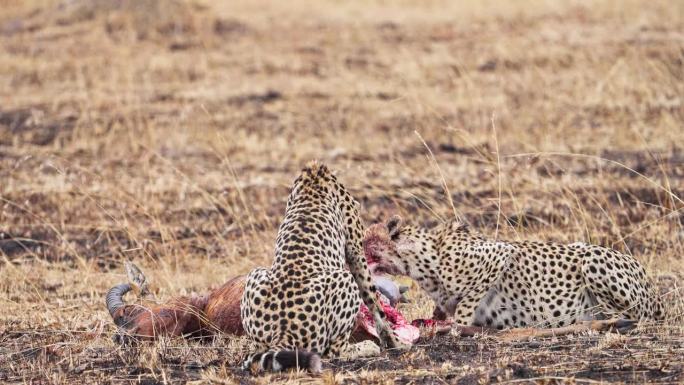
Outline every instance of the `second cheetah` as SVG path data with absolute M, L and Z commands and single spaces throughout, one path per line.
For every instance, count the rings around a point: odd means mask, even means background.
M 385 223 L 372 226 L 366 232 L 364 246 L 372 269 L 383 269 L 390 273 L 410 276 L 428 293 L 435 303 L 434 319 L 445 319 L 450 316 L 457 325 L 478 326 L 496 330 L 525 327 L 558 328 L 584 321 L 624 318 L 634 321 L 645 319 L 660 320 L 664 318 L 663 306 L 642 265 L 632 257 L 608 248 L 581 243 L 567 245 L 548 242 L 505 242 L 488 240 L 458 221 L 451 221 L 431 230 L 403 225 L 400 216 L 394 216 Z

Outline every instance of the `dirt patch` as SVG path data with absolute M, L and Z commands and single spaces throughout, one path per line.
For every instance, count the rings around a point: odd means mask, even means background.
M 77 119 L 76 115 L 58 116 L 52 116 L 42 108 L 18 108 L 20 109 L 0 110 L 0 145 L 12 145 L 31 144 L 43 146 L 53 143 L 58 136 L 68 136 L 70 132 L 75 126 Z

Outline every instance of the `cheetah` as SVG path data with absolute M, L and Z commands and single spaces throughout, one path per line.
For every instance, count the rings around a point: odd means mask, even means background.
M 488 240 L 458 220 L 442 224 L 431 230 L 403 225 L 401 217 L 393 216 L 386 223 L 373 225 L 366 232 L 363 243 L 372 271 L 383 270 L 391 274 L 408 275 L 436 302 L 433 318 L 443 320 L 452 317 L 455 324 L 480 328 L 491 332 L 506 329 L 533 327 L 537 330 L 554 330 L 554 334 L 532 333 L 538 336 L 568 333 L 579 330 L 632 327 L 637 320 L 664 320 L 664 310 L 655 289 L 647 279 L 643 266 L 634 258 L 611 249 L 579 242 L 568 245 L 548 242 L 508 242 Z M 615 321 L 618 317 L 628 319 Z M 529 331 L 520 336 L 530 335 Z
M 244 331 L 259 347 L 242 363 L 245 369 L 252 368 L 262 371 L 279 371 L 295 367 L 319 373 L 321 369 L 321 355 L 346 359 L 379 354 L 381 348 L 369 340 L 355 345 L 348 342 L 354 326 L 362 299 L 373 315 L 381 345 L 391 348 L 408 348 L 394 334 L 384 321 L 385 315 L 375 295 L 376 290 L 362 248 L 363 229 L 359 215 L 358 203 L 325 165 L 313 161 L 305 167 L 294 183 L 286 204 L 285 216 L 277 235 L 274 260 L 270 268 L 258 268 L 249 272 L 241 302 L 241 317 Z

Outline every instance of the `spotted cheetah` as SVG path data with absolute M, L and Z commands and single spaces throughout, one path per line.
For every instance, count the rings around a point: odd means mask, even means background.
M 546 328 L 559 328 L 584 321 L 601 320 L 611 317 L 624 318 L 635 321 L 646 319 L 660 320 L 664 318 L 664 309 L 654 289 L 647 279 L 644 268 L 632 257 L 608 248 L 578 242 L 570 245 L 546 242 L 508 242 L 488 240 L 457 220 L 443 224 L 431 230 L 402 225 L 402 218 L 394 216 L 385 223 L 371 226 L 365 234 L 364 245 L 371 268 L 412 277 L 435 301 L 434 319 L 446 319 L 449 315 L 457 325 L 481 326 L 491 330 L 527 327 Z
M 379 354 L 381 348 L 369 341 L 353 345 L 348 343 L 362 299 L 373 315 L 381 344 L 391 348 L 405 348 L 384 321 L 385 315 L 375 295 L 376 290 L 362 248 L 363 229 L 358 212 L 358 203 L 325 165 L 314 162 L 306 166 L 295 181 L 287 201 L 285 217 L 277 234 L 274 260 L 270 268 L 257 268 L 249 273 L 241 303 L 242 324 L 247 335 L 258 344 L 258 349 L 243 362 L 246 369 L 255 366 L 260 370 L 278 371 L 297 366 L 318 373 L 321 369 L 320 355 L 351 359 L 356 357 Z

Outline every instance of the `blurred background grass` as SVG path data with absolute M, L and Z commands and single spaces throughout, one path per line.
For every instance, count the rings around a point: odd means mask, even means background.
M 160 298 L 207 289 L 256 266 L 268 264 L 291 181 L 305 162 L 315 158 L 328 163 L 361 202 L 366 225 L 398 212 L 415 224 L 432 225 L 456 212 L 486 234 L 505 238 L 595 242 L 633 254 L 658 278 L 663 290 L 679 306 L 683 254 L 684 138 L 684 3 L 676 1 L 325 1 L 315 2 L 110 0 L 0 0 L 0 307 L 0 347 L 7 354 L 35 347 L 45 360 L 21 364 L 2 379 L 72 381 L 73 367 L 56 364 L 46 346 L 58 346 L 88 363 L 87 349 L 115 349 L 101 332 L 112 330 L 101 300 L 107 287 L 124 279 L 121 262 L 131 258 L 146 269 Z M 157 374 L 165 370 L 151 355 L 134 362 Z M 404 310 L 413 315 L 429 314 L 431 303 L 423 299 Z M 57 330 L 76 332 L 55 337 Z

